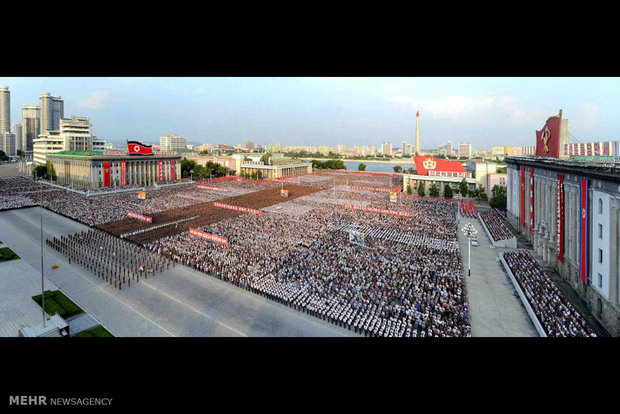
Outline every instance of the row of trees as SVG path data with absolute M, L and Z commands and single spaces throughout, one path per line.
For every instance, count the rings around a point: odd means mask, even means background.
M 45 166 L 41 165 L 37 166 L 33 169 L 33 176 L 37 179 L 42 179 L 46 180 L 57 181 L 57 174 L 52 164 L 48 161 Z
M 341 160 L 340 160 L 331 159 L 326 161 L 312 160 L 312 165 L 313 169 L 325 169 L 342 170 L 346 170 L 346 166 L 345 166 L 343 161 Z
M 231 175 L 235 175 L 236 171 L 228 168 L 217 163 L 207 162 L 206 166 L 199 165 L 194 161 L 184 158 L 181 162 L 181 166 L 182 178 L 188 178 L 192 176 L 201 179 L 214 178 Z
M 474 189 L 470 189 L 465 179 L 464 178 L 454 190 L 451 186 L 447 185 L 444 186 L 444 190 L 443 197 L 448 198 L 452 198 L 456 194 L 460 194 L 464 197 L 470 197 L 485 201 L 488 199 L 486 192 L 483 186 L 481 185 Z M 429 196 L 434 197 L 439 197 L 440 191 L 438 187 L 433 183 L 429 189 Z M 420 182 L 417 189 L 417 194 L 420 196 L 426 196 L 426 191 L 423 182 Z M 409 183 L 405 192 L 410 195 L 414 193 Z M 496 185 L 493 190 L 495 195 L 496 187 L 504 190 L 504 201 L 505 199 L 505 188 Z M 505 209 L 505 200 L 504 202 L 504 211 Z

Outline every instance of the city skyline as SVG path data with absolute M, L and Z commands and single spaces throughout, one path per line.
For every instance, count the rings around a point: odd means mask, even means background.
M 403 141 L 415 145 L 415 112 L 420 111 L 422 149 L 435 148 L 449 140 L 455 143 L 468 142 L 475 148 L 486 149 L 495 145 L 533 145 L 535 132 L 548 117 L 563 109 L 572 135 L 584 142 L 599 140 L 616 140 L 620 113 L 615 97 L 620 91 L 620 79 L 616 78 L 0 78 L 0 85 L 8 86 L 11 94 L 11 124 L 20 123 L 22 105 L 37 105 L 40 95 L 45 92 L 61 96 L 65 104 L 65 116 L 89 116 L 97 136 L 119 145 L 129 138 L 158 144 L 160 136 L 178 134 L 195 144 L 216 143 L 243 144 L 248 141 L 269 145 L 280 143 L 291 146 L 380 146 L 380 142 L 389 141 L 397 145 Z

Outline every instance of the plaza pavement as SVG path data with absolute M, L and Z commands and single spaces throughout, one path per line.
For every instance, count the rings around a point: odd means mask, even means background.
M 509 278 L 502 268 L 498 258 L 499 253 L 508 249 L 497 248 L 493 246 L 478 219 L 465 218 L 461 216 L 458 225 L 458 234 L 462 260 L 464 268 L 464 278 L 466 286 L 472 332 L 472 337 L 537 337 L 538 335 L 524 307 Z M 471 223 L 477 231 L 476 236 L 479 242 L 479 246 L 471 246 L 471 277 L 467 276 L 468 262 L 468 240 L 463 234 L 462 229 L 467 223 Z
M 116 336 L 292 336 L 315 336 L 319 337 L 360 336 L 356 333 L 298 311 L 187 267 L 178 265 L 120 291 L 103 282 L 79 265 L 69 263 L 63 255 L 44 244 L 44 266 L 46 279 L 51 281 L 72 300 Z M 0 212 L 0 232 L 3 240 L 39 274 L 40 270 L 40 246 L 39 207 Z M 44 238 L 86 230 L 87 226 L 43 209 L 44 215 Z M 58 264 L 59 268 L 55 270 L 51 269 L 52 262 Z

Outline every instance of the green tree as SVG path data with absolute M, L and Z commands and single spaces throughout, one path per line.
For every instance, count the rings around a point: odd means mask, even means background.
M 25 152 L 21 150 L 17 150 L 17 155 L 21 158 L 23 158 L 25 156 Z
M 267 152 L 261 156 L 261 161 L 262 161 L 264 165 L 268 165 L 269 161 L 269 159 L 272 155 L 272 153 L 271 152 Z
M 46 176 L 53 181 L 57 181 L 57 175 L 54 168 L 52 163 L 48 161 L 47 160 L 46 167 Z
M 490 206 L 499 210 L 506 211 L 507 205 L 507 193 L 506 187 L 498 186 L 500 185 L 495 185 L 492 190 L 492 196 L 489 202 Z
M 402 167 L 398 165 L 396 166 L 394 166 L 393 169 L 395 173 L 399 173 L 402 172 Z
M 451 199 L 453 196 L 453 191 L 450 185 L 446 184 L 444 188 L 444 192 L 443 197 Z
M 434 184 L 433 183 L 429 190 L 429 195 L 432 197 L 438 197 L 440 192 L 439 188 Z
M 188 158 L 183 158 L 181 161 L 181 169 L 182 175 L 181 173 L 182 178 L 189 178 L 190 176 L 190 171 L 195 169 L 197 165 L 196 162 L 186 159 Z
M 358 171 L 366 171 L 366 164 L 360 163 L 358 166 Z
M 425 196 L 425 189 L 422 181 L 421 180 L 418 186 L 418 195 L 421 196 Z
M 406 192 L 408 195 L 412 195 L 412 190 L 411 183 L 408 183 L 407 187 Z
M 42 179 L 47 179 L 47 168 L 46 166 L 38 165 L 40 166 L 36 166 L 33 170 L 33 173 L 37 178 Z
M 484 201 L 488 200 L 488 197 L 486 191 L 482 185 L 479 185 L 479 186 L 477 190 L 477 194 L 476 198 Z
M 468 186 L 467 182 L 465 178 L 463 178 L 463 179 L 459 184 L 459 190 L 460 194 L 464 197 L 467 197 L 468 193 Z

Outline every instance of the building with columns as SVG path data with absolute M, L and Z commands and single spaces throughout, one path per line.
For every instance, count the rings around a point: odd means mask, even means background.
M 138 186 L 153 186 L 159 183 L 175 181 L 181 179 L 181 156 L 168 154 L 140 155 L 128 155 L 121 151 L 112 152 L 108 151 L 62 151 L 47 155 L 47 160 L 51 163 L 56 173 L 58 183 L 64 185 L 83 190 L 107 187 Z
M 531 241 L 535 252 L 546 266 L 554 268 L 576 293 L 584 299 L 592 313 L 612 335 L 620 337 L 620 158 L 598 161 L 593 157 L 587 160 L 545 157 L 505 157 L 507 165 L 507 218 L 515 229 Z

